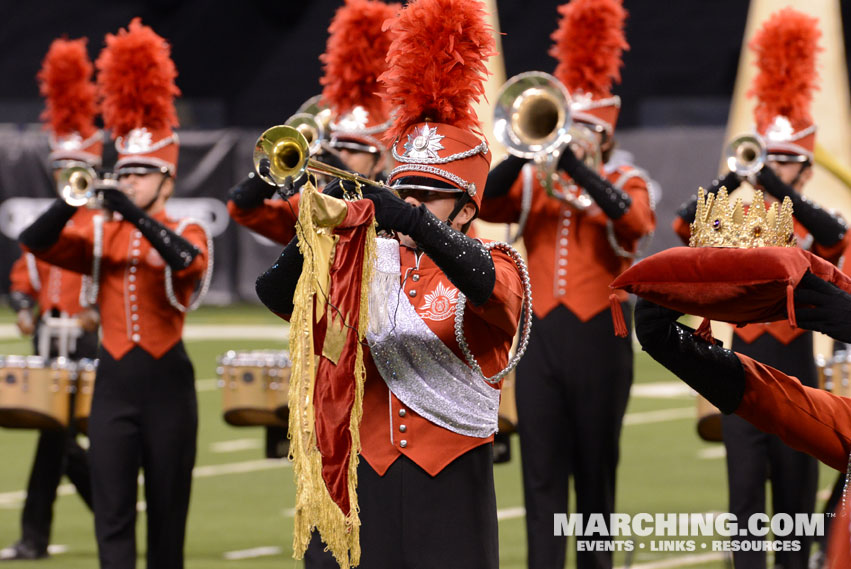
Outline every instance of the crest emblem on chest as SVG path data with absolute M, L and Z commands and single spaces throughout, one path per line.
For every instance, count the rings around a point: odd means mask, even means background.
M 422 305 L 416 309 L 418 313 L 425 320 L 439 321 L 447 319 L 454 314 L 454 308 L 457 300 L 458 290 L 454 288 L 448 288 L 442 283 L 438 283 L 435 289 L 431 292 L 425 295 Z

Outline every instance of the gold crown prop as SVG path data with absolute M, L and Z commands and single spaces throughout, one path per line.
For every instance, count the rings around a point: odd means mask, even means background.
M 697 209 L 695 219 L 691 226 L 690 247 L 719 247 L 742 248 L 771 247 L 792 247 L 796 246 L 793 222 L 793 207 L 789 197 L 784 198 L 782 205 L 774 203 L 767 211 L 761 190 L 755 190 L 752 204 L 745 213 L 741 199 L 737 199 L 732 206 L 726 188 L 722 187 L 717 193 L 707 195 L 702 186 L 698 191 Z

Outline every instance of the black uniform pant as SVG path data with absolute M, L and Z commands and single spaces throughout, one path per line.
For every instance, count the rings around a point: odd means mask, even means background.
M 399 457 L 382 477 L 378 475 L 362 457 L 358 469 L 358 497 L 360 509 L 362 554 L 359 569 L 499 569 L 498 530 L 493 473 L 493 452 L 491 444 L 485 444 L 464 453 L 435 476 L 430 475 L 405 456 Z
M 584 323 L 560 304 L 542 319 L 534 318 L 528 349 L 517 367 L 516 393 L 526 516 L 528 563 L 529 569 L 553 569 L 565 566 L 566 538 L 554 536 L 554 513 L 569 513 L 569 480 L 573 477 L 577 510 L 586 521 L 589 515 L 597 513 L 607 517 L 614 511 L 616 472 L 619 457 L 619 439 L 633 374 L 631 339 L 615 337 L 610 313 L 607 309 Z M 612 553 L 591 551 L 577 553 L 577 568 L 608 568 L 612 566 Z M 625 316 L 631 314 L 627 303 L 622 306 Z
M 21 518 L 21 540 L 39 551 L 45 551 L 49 545 L 53 515 L 53 507 L 62 475 L 67 475 L 88 507 L 92 509 L 92 492 L 87 452 L 76 442 L 76 431 L 72 425 L 69 429 L 55 430 L 42 430 L 40 433 L 27 487 L 27 493 Z M 98 336 L 96 332 L 83 334 L 78 340 L 76 351 L 69 355 L 71 359 L 94 358 L 97 351 Z M 38 350 L 38 334 L 34 339 L 35 350 Z M 56 356 L 54 345 L 51 356 Z M 73 400 L 70 407 L 73 411 Z M 73 424 L 73 414 L 70 419 Z
M 785 445 L 777 436 L 764 433 L 736 415 L 722 417 L 724 442 L 726 447 L 730 513 L 735 515 L 741 528 L 753 514 L 790 514 L 794 519 L 795 513 L 814 514 L 818 480 L 818 464 L 816 459 L 805 453 L 796 451 Z M 749 345 L 735 335 L 732 349 L 796 377 L 805 385 L 815 387 L 817 382 L 812 347 L 812 333 L 805 333 L 785 346 L 768 334 L 764 334 Z M 774 538 L 779 541 L 800 540 L 800 551 L 779 551 L 775 553 L 775 567 L 786 569 L 806 569 L 813 537 L 790 535 Z M 734 566 L 738 569 L 763 569 L 767 566 L 765 551 L 733 551 Z M 765 482 L 771 480 L 772 512 L 766 510 Z M 763 539 L 737 535 L 732 541 L 756 541 L 757 546 Z
M 194 383 L 194 370 L 181 342 L 157 360 L 139 347 L 134 348 L 118 361 L 101 348 L 89 427 L 96 532 L 101 569 L 128 569 L 136 566 L 135 526 L 137 506 L 139 469 L 144 470 L 144 491 L 147 519 L 147 567 L 151 569 L 181 569 L 183 565 L 183 550 L 197 437 L 197 402 Z

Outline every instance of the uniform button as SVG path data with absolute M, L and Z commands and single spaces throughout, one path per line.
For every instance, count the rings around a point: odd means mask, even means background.
M 400 443 L 400 447 L 402 448 L 406 448 L 407 446 L 407 440 L 401 440 Z
M 565 246 L 569 243 L 568 242 L 567 238 L 561 238 L 560 241 L 560 245 Z
M 410 290 L 408 294 L 409 294 L 410 297 L 415 297 L 417 293 L 417 291 L 415 290 Z
M 135 275 L 131 274 L 128 278 L 130 282 L 134 282 L 136 279 Z M 132 267 L 131 268 L 132 270 Z
M 564 286 L 566 283 L 567 282 L 563 279 L 559 279 L 558 281 L 558 285 L 560 286 Z
M 139 261 L 139 259 L 137 258 L 132 258 L 131 260 L 131 264 L 133 265 L 137 265 Z
M 141 232 L 137 230 L 133 232 L 134 237 L 138 239 L 139 238 L 141 237 Z
M 135 302 L 137 300 L 137 296 L 135 294 L 131 294 L 130 296 L 130 300 L 131 302 Z
M 560 260 L 559 258 L 558 264 L 561 266 L 565 266 L 567 263 L 567 259 L 561 258 Z
M 398 413 L 400 417 L 405 417 L 406 415 L 406 410 L 404 409 L 400 409 Z
M 130 284 L 128 287 L 130 291 L 135 291 L 136 289 L 136 285 L 134 284 Z
M 419 274 L 415 274 L 412 276 L 412 280 L 415 282 L 417 282 L 420 280 L 420 276 Z
M 140 240 L 138 239 L 134 239 L 132 243 L 132 245 L 134 248 L 138 248 L 140 244 Z
M 140 336 L 137 332 L 136 334 L 133 334 L 131 338 L 133 342 L 134 342 L 138 343 L 140 340 Z
M 561 268 L 559 269 L 558 270 L 558 274 L 561 276 L 566 274 L 566 269 L 562 268 Z
M 131 319 L 134 323 L 135 322 L 139 320 L 139 315 L 135 313 L 131 315 Z
M 132 305 L 131 308 L 132 311 L 137 311 L 138 309 L 138 305 Z
M 565 290 L 561 289 L 558 291 L 558 295 L 561 296 L 565 295 Z
M 140 328 L 138 324 L 134 324 L 132 328 L 134 332 L 137 332 L 141 329 Z
M 132 251 L 132 255 L 135 256 L 141 255 L 140 254 L 140 250 L 138 249 L 133 249 Z
M 131 273 L 136 273 L 137 269 L 137 267 L 135 266 L 131 266 L 129 270 L 130 270 Z M 135 259 L 134 260 L 135 262 Z
M 404 433 L 408 430 L 407 429 L 406 425 L 403 424 L 399 426 L 399 431 L 403 433 Z

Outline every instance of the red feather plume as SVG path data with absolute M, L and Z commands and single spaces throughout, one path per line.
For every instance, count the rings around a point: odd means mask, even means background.
M 611 97 L 612 83 L 621 81 L 622 52 L 630 48 L 625 38 L 624 27 L 627 13 L 622 4 L 622 0 L 573 0 L 558 7 L 558 11 L 561 16 L 558 27 L 551 37 L 555 42 L 548 53 L 558 61 L 554 74 L 570 92 L 579 91 L 590 94 L 595 98 Z
M 97 113 L 96 88 L 92 78 L 94 68 L 87 54 L 85 38 L 70 40 L 62 38 L 53 41 L 43 61 L 41 69 L 37 76 L 40 94 L 46 98 L 46 107 L 41 116 L 46 128 L 50 129 L 58 136 L 66 136 L 76 132 L 84 138 L 91 136 L 96 130 L 94 119 Z
M 483 4 L 477 0 L 411 0 L 394 21 L 384 24 L 390 27 L 393 39 L 387 54 L 387 69 L 380 78 L 391 106 L 398 108 L 394 124 L 387 132 L 387 140 L 394 140 L 401 135 L 412 125 L 425 120 L 480 132 L 478 118 L 471 105 L 484 95 L 484 82 L 488 74 L 485 59 L 496 54 L 493 30 L 487 23 Z
M 756 96 L 755 120 L 760 131 L 772 123 L 777 116 L 786 116 L 796 130 L 810 125 L 812 121 L 809 111 L 814 92 L 817 88 L 816 54 L 823 49 L 818 44 L 821 33 L 818 27 L 818 20 L 788 7 L 773 13 L 752 39 L 749 46 L 756 56 L 757 74 L 747 96 Z
M 140 18 L 134 18 L 127 29 L 122 29 L 116 34 L 106 34 L 106 45 L 96 62 L 102 110 L 105 126 L 111 129 L 113 138 L 124 135 L 134 128 L 144 127 L 153 130 L 178 126 L 178 122 L 173 99 L 181 93 L 174 82 L 177 75 L 176 67 L 170 57 L 170 45 L 149 27 L 142 24 Z
M 378 78 L 387 68 L 385 59 L 390 43 L 390 36 L 382 28 L 385 21 L 392 18 L 400 8 L 399 4 L 389 5 L 379 1 L 367 0 L 346 0 L 345 5 L 338 9 L 328 30 L 329 34 L 325 53 L 319 57 L 324 65 L 324 76 L 319 80 L 323 88 L 323 99 L 336 113 L 345 113 L 359 105 L 363 107 L 373 116 L 387 116 L 386 102 L 379 94 Z

